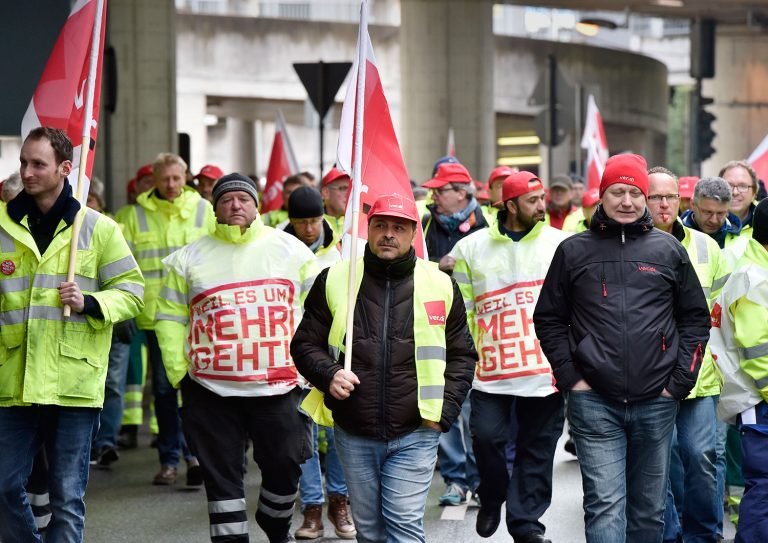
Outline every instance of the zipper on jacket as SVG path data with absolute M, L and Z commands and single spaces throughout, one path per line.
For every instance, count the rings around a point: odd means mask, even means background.
M 624 228 L 622 225 L 621 230 L 620 263 L 619 263 L 621 291 L 621 311 L 622 325 L 626 327 L 627 321 L 627 312 L 626 291 L 625 274 L 624 243 L 625 239 Z M 624 361 L 623 366 L 624 387 L 625 393 L 624 403 L 629 403 L 629 380 L 627 362 L 629 359 L 629 350 L 626 329 L 623 335 L 623 351 L 625 355 L 623 358 Z
M 699 360 L 702 356 L 702 348 L 701 343 L 699 343 L 696 348 L 693 355 L 692 360 L 692 362 L 690 368 L 690 372 L 693 373 L 695 369 L 697 361 L 698 358 Z
M 382 372 L 380 382 L 380 411 L 382 419 L 383 438 L 387 439 L 387 432 L 386 401 L 385 396 L 386 392 L 387 370 L 389 359 L 389 346 L 388 335 L 389 315 L 391 292 L 390 293 L 391 283 L 389 277 L 387 277 L 385 287 L 385 295 L 383 316 L 382 343 L 383 348 L 382 365 Z
M 607 296 L 607 290 L 605 272 L 604 267 L 605 269 L 605 265 L 606 264 L 602 263 L 601 268 L 601 277 L 602 293 L 604 298 L 608 297 Z
M 666 351 L 666 340 L 664 332 L 662 329 L 659 329 L 659 333 L 661 341 L 661 348 L 662 352 Z
M 625 230 L 623 224 L 621 227 L 621 242 L 622 246 L 625 245 Z

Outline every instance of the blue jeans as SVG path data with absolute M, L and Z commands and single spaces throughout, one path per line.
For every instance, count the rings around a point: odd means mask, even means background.
M 718 493 L 716 461 L 716 444 L 717 440 L 716 409 L 717 396 L 682 400 L 676 420 L 676 441 L 673 437 L 673 452 L 671 456 L 670 481 L 666 504 L 664 536 L 664 541 L 677 541 L 680 535 L 686 543 L 716 543 L 718 539 L 718 526 L 722 524 L 723 512 L 723 495 Z
M 99 410 L 95 408 L 78 408 L 36 405 L 27 407 L 0 407 L 0 540 L 15 543 L 41 542 L 31 507 L 25 491 L 25 486 L 32 469 L 33 460 L 41 446 L 45 446 L 49 465 L 48 484 L 52 517 L 46 533 L 47 541 L 59 543 L 73 543 L 82 541 L 83 537 L 85 511 L 84 496 L 88 480 L 90 450 L 98 425 Z
M 422 427 L 400 437 L 385 441 L 353 435 L 336 426 L 335 431 L 336 445 L 348 486 L 353 518 L 357 531 L 357 543 L 402 543 L 425 542 L 423 523 L 427 497 L 436 460 L 440 432 Z
M 475 491 L 479 485 L 480 480 L 475 457 L 472 446 L 472 439 L 470 433 L 469 423 L 471 407 L 470 398 L 471 392 L 464 401 L 459 417 L 455 419 L 448 432 L 440 435 L 438 454 L 440 465 L 440 472 L 446 484 L 456 483 L 464 489 Z
M 766 515 L 766 503 L 768 503 L 768 404 L 764 401 L 755 406 L 755 424 L 740 424 L 742 450 L 743 454 L 742 471 L 745 482 L 745 491 L 740 504 L 738 529 L 736 534 L 735 543 L 741 543 L 764 542 L 768 541 L 768 515 Z
M 105 395 L 103 408 L 101 412 L 99 429 L 94 444 L 94 449 L 98 451 L 106 447 L 116 448 L 117 437 L 120 429 L 123 413 L 123 402 L 126 388 L 128 367 L 130 359 L 130 351 L 131 345 L 121 342 L 113 335 L 109 356 L 108 368 L 105 386 Z
M 318 447 L 318 426 L 313 423 L 312 428 L 313 456 L 301 465 L 300 493 L 302 509 L 307 505 L 318 505 L 324 503 L 323 484 Z M 325 461 L 325 472 L 326 490 L 329 495 L 340 495 L 347 496 L 347 488 L 341 464 L 336 449 L 333 429 L 326 426 L 325 430 L 328 446 Z
M 569 392 L 567 411 L 581 469 L 584 495 L 585 526 L 587 543 L 657 543 L 662 541 L 664 525 L 663 518 L 668 475 L 671 439 L 679 402 L 662 396 L 649 400 L 626 404 L 606 399 L 592 390 Z
M 152 390 L 154 398 L 155 414 L 158 425 L 158 431 L 157 446 L 160 464 L 177 467 L 181 456 L 189 457 L 184 437 L 182 431 L 178 400 L 178 391 L 169 383 L 162 359 L 162 355 L 155 332 L 151 330 L 145 330 L 149 359 L 152 370 Z

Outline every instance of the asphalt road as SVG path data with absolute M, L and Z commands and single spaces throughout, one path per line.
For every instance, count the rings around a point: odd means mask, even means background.
M 159 487 L 151 485 L 151 480 L 158 468 L 156 451 L 147 446 L 148 436 L 142 435 L 139 449 L 124 452 L 110 470 L 93 469 L 86 497 L 87 506 L 85 540 L 90 543 L 148 543 L 192 543 L 209 541 L 206 497 L 203 490 L 189 490 L 184 487 L 183 467 L 177 485 L 172 487 Z M 582 506 L 582 494 L 579 467 L 574 457 L 564 451 L 560 444 L 554 466 L 554 493 L 552 505 L 542 520 L 547 527 L 547 535 L 555 543 L 581 543 L 585 541 Z M 476 510 L 465 506 L 444 508 L 437 505 L 437 499 L 444 489 L 442 479 L 436 474 L 429 496 L 425 520 L 427 541 L 444 543 L 499 542 L 511 542 L 503 523 L 495 535 L 487 540 L 479 537 L 474 530 Z M 248 504 L 251 542 L 267 542 L 253 518 L 258 497 L 259 477 L 258 470 L 251 461 L 248 478 Z M 301 515 L 297 512 L 294 517 L 292 531 L 301 525 Z M 334 535 L 332 525 L 325 518 L 325 534 Z M 726 538 L 733 538 L 733 527 L 728 524 Z M 317 541 L 343 541 L 328 537 Z

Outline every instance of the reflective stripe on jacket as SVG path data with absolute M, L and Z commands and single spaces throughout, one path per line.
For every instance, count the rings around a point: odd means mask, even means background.
M 690 228 L 683 226 L 684 236 L 681 242 L 688 254 L 708 302 L 710 310 L 730 275 L 730 268 L 717 243 L 708 235 Z M 711 349 L 707 347 L 700 371 L 695 385 L 687 399 L 716 395 L 720 393 L 720 383 L 711 354 Z
M 164 278 L 162 259 L 189 243 L 214 230 L 216 221 L 212 206 L 193 189 L 186 186 L 181 195 L 172 202 L 155 197 L 155 189 L 138 196 L 137 202 L 125 216 L 124 234 L 144 275 L 146 283 L 145 304 L 144 310 L 136 319 L 138 328 L 151 331 L 154 327 L 155 304 Z
M 143 309 L 144 280 L 117 223 L 107 217 L 89 209 L 80 212 L 83 216 L 77 247 L 75 280 L 83 293 L 93 296 L 102 311 L 103 319 L 73 313 L 69 319 L 65 319 L 58 289 L 60 283 L 66 281 L 72 228 L 62 221 L 45 253 L 41 256 L 28 227 L 26 216 L 19 225 L 8 216 L 6 206 L 0 207 L 0 260 L 3 272 L 0 278 L 0 406 L 44 404 L 78 407 L 102 407 L 113 324 L 133 317 Z
M 155 327 L 169 380 L 175 387 L 188 372 L 192 379 L 220 396 L 264 396 L 285 394 L 298 384 L 297 372 L 290 355 L 289 344 L 302 316 L 302 305 L 317 272 L 316 260 L 312 252 L 294 236 L 263 225 L 258 217 L 242 235 L 240 227 L 218 224 L 214 233 L 199 239 L 166 258 L 167 275 L 158 299 Z
M 528 396 L 546 396 L 555 392 L 551 367 L 540 347 L 533 324 L 533 313 L 544 279 L 557 246 L 568 234 L 540 222 L 518 243 L 500 232 L 498 223 L 494 222 L 491 227 L 474 233 L 458 242 L 451 253 L 456 259 L 453 275 L 463 295 L 468 321 L 479 355 L 473 388 L 488 393 Z
M 757 242 L 750 238 L 746 251 L 724 287 L 712 310 L 712 326 L 710 344 L 713 356 L 724 380 L 718 407 L 718 416 L 727 422 L 735 423 L 737 415 L 757 404 L 768 399 L 768 252 Z

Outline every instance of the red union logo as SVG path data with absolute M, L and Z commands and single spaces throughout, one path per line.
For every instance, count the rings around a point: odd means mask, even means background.
M 429 325 L 445 325 L 446 321 L 446 311 L 445 302 L 441 300 L 436 301 L 424 302 L 424 303 Z
M 715 304 L 711 312 L 711 326 L 715 328 L 721 328 L 722 309 L 719 303 L 715 303 Z
M 639 271 L 644 272 L 655 272 L 657 271 L 655 267 L 651 266 L 639 266 L 638 269 Z
M 1 270 L 4 275 L 9 275 L 13 274 L 16 268 L 16 267 L 13 261 L 9 260 L 4 260 L 0 266 L 0 272 Z

